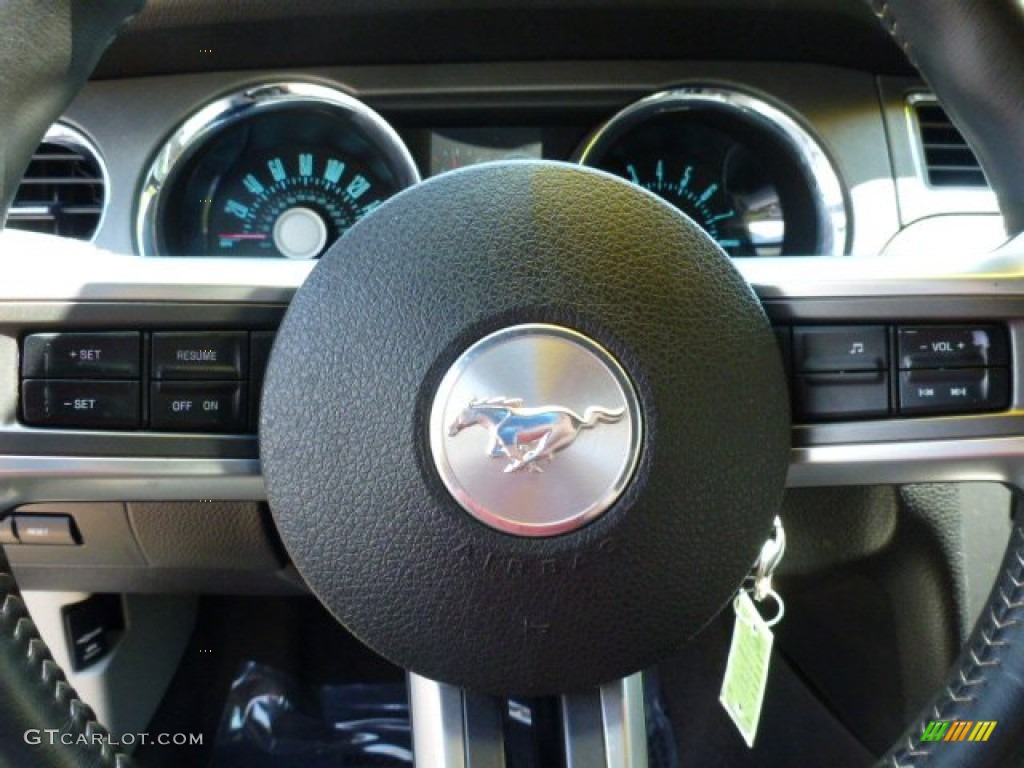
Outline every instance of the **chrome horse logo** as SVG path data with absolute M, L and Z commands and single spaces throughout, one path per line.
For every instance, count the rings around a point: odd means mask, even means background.
M 595 427 L 602 423 L 617 423 L 625 415 L 625 408 L 609 409 L 595 406 L 586 408 L 582 417 L 568 408 L 557 406 L 524 407 L 524 400 L 501 397 L 479 399 L 471 400 L 449 427 L 449 436 L 454 437 L 468 427 L 479 425 L 487 429 L 491 438 L 487 453 L 492 458 L 507 457 L 510 463 L 502 471 L 509 473 L 524 469 L 537 472 L 544 471 L 537 462 L 541 459 L 551 460 L 554 454 L 573 444 L 581 430 Z

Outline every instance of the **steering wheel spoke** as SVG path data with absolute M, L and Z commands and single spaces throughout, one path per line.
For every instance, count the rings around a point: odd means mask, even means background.
M 505 764 L 503 721 L 500 700 L 495 697 L 471 693 L 454 686 L 437 682 L 413 673 L 408 673 L 410 712 L 412 722 L 415 764 L 427 768 L 502 768 Z
M 416 768 L 515 768 L 507 753 L 503 709 L 508 710 L 508 701 L 497 697 L 473 693 L 410 673 L 408 680 Z M 560 696 L 558 712 L 562 737 L 560 762 L 568 768 L 646 768 L 648 761 L 643 682 L 643 674 L 637 674 L 605 684 L 591 691 Z
M 641 768 L 648 764 L 648 751 L 643 673 L 636 674 L 600 686 L 596 699 L 592 693 L 564 695 L 561 700 L 567 768 L 584 768 L 588 766 L 611 768 Z M 600 734 L 603 738 L 597 739 L 596 734 Z

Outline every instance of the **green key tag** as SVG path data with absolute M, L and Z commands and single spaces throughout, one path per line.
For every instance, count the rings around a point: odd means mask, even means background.
M 741 589 L 734 603 L 736 617 L 726 669 L 720 696 L 720 701 L 749 747 L 753 748 L 763 703 L 774 635 L 759 613 L 747 591 Z

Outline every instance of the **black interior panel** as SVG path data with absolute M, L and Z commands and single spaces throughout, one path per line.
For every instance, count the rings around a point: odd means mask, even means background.
M 478 0 L 456 4 L 439 0 L 411 4 L 400 0 L 352 0 L 342 3 L 313 0 L 270 0 L 242 3 L 216 3 L 205 0 L 153 0 L 128 31 L 113 44 L 97 69 L 96 78 L 252 68 L 384 63 L 693 58 L 824 63 L 895 75 L 911 72 L 905 60 L 861 0 L 821 0 L 817 2 L 737 0 L 710 4 L 699 0 L 646 0 L 642 2 L 569 0 L 551 1 Z

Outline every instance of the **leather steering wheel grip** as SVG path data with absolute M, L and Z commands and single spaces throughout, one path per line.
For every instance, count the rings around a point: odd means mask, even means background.
M 77 768 L 129 768 L 132 764 L 126 756 L 113 750 L 108 741 L 107 732 L 97 721 L 91 709 L 79 699 L 42 639 L 28 614 L 13 577 L 0 560 L 0 699 L 3 703 L 3 716 L 0 720 L 0 742 L 3 746 L 0 767 Z M 52 737 L 61 745 L 56 749 L 50 747 L 50 738 L 42 729 L 58 730 Z M 29 732 L 44 740 L 39 744 L 30 743 Z
M 1017 129 L 1024 124 L 1024 6 L 1017 0 L 869 0 L 870 6 L 910 60 L 941 99 L 944 108 L 973 149 L 999 201 L 1010 237 L 1024 232 L 1024 133 Z M 939 694 L 932 699 L 916 721 L 882 759 L 879 765 L 902 768 L 926 764 L 931 768 L 958 766 L 1002 766 L 1016 763 L 1024 733 L 1024 527 L 1021 523 L 1022 508 L 1015 508 L 1016 523 L 1001 570 L 986 607 Z M 998 723 L 987 742 L 921 741 L 930 721 L 949 720 Z
M 103 52 L 124 26 L 146 4 L 144 0 L 3 0 L 0 4 L 0 111 L 5 123 L 0 133 L 0 229 L 24 173 L 41 137 L 60 116 L 93 70 Z
M 922 764 L 932 768 L 945 768 L 955 766 L 1000 766 L 1020 764 L 1013 750 L 1019 750 L 1024 731 L 1024 525 L 1020 523 L 1019 518 L 1013 529 L 1006 554 L 986 607 L 951 670 L 944 687 L 926 706 L 921 715 L 878 764 L 890 768 L 911 768 Z M 922 741 L 922 735 L 932 721 L 997 722 L 987 742 Z
M 935 92 L 941 96 L 942 105 L 975 153 L 998 199 L 1008 234 L 1012 237 L 1024 232 L 1024 131 L 1019 130 L 1024 124 L 1024 5 L 1017 0 L 868 0 L 877 16 Z
M 100 56 L 126 22 L 145 5 L 143 0 L 1 0 L 0 5 L 0 113 L 6 123 L 0 133 L 0 226 L 41 135 L 58 119 L 96 65 Z M 35 766 L 41 768 L 127 768 L 128 758 L 114 751 L 105 738 L 107 734 L 89 707 L 79 700 L 30 619 L 14 579 L 0 556 L 0 768 Z M 47 737 L 41 744 L 30 744 L 25 732 L 53 730 L 58 743 L 52 748 Z

